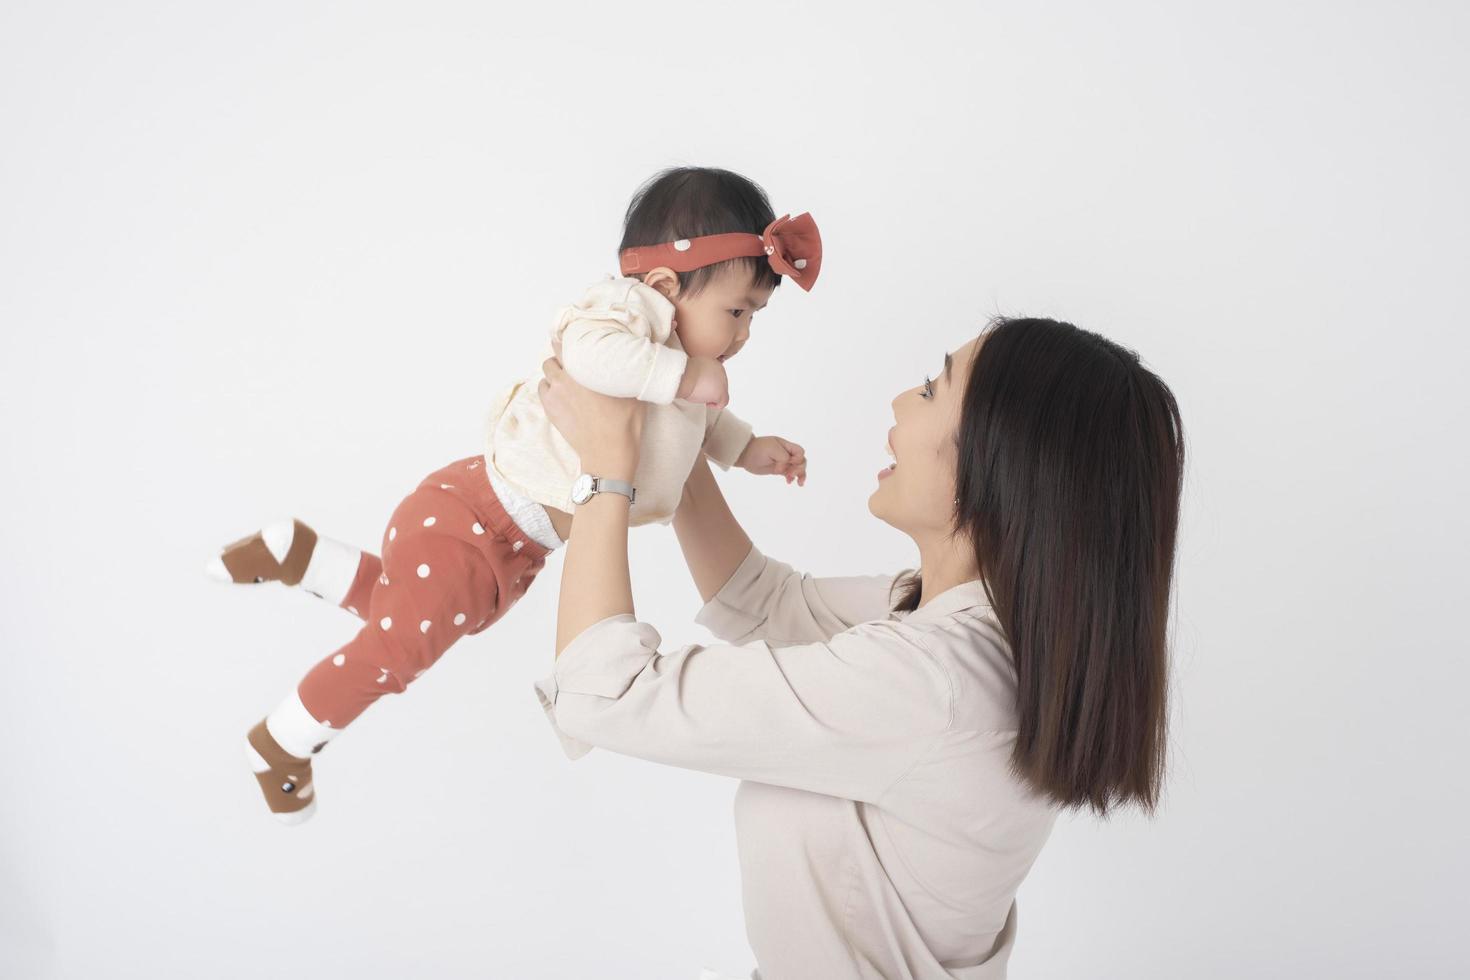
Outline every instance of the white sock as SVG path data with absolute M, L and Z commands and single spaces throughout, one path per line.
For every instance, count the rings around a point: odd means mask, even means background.
M 280 746 L 288 753 L 299 758 L 310 758 L 316 748 L 335 737 L 340 731 L 312 716 L 301 701 L 297 689 L 293 690 L 266 719 L 267 730 Z
M 340 605 L 345 599 L 355 580 L 361 559 L 361 550 L 339 541 L 317 534 L 317 540 L 307 567 L 304 572 L 300 587 L 319 596 L 335 605 Z

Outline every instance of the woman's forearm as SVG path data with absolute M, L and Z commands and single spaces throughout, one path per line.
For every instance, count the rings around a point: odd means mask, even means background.
M 682 498 L 674 516 L 673 525 L 691 575 L 703 600 L 708 602 L 731 577 L 750 552 L 752 543 L 730 510 L 707 459 L 701 457 L 695 464 L 685 485 Z
M 627 553 L 629 509 L 628 498 L 618 493 L 608 492 L 594 495 L 592 499 L 576 508 L 563 566 L 558 613 L 556 652 L 558 657 L 568 644 L 590 626 L 619 613 L 634 613 Z

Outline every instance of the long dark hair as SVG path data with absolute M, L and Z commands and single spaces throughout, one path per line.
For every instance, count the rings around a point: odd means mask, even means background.
M 1011 647 L 1017 678 L 1020 723 L 1011 765 L 1018 776 L 1064 807 L 1089 807 L 1100 815 L 1129 802 L 1152 812 L 1160 799 L 1167 728 L 1167 627 L 1185 452 L 1181 416 L 1172 392 L 1131 350 L 1069 323 L 1033 318 L 996 318 L 983 332 L 964 394 L 959 430 L 954 528 L 973 543 L 987 594 Z M 919 576 L 902 583 L 895 608 L 915 609 L 921 599 Z

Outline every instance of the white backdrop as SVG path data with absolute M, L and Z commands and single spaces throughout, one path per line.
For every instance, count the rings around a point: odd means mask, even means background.
M 1015 978 L 1464 977 L 1466 642 L 1456 620 L 1465 600 L 1467 465 L 1467 8 L 1462 4 L 531 4 L 9 3 L 0 9 L 0 403 L 4 406 L 0 538 L 0 976 L 23 978 L 692 978 L 701 966 L 747 969 L 731 817 L 732 782 L 597 753 L 574 766 L 562 758 L 529 686 L 549 666 L 560 557 L 507 621 L 454 650 L 407 695 L 380 703 L 318 760 L 319 816 L 299 829 L 274 825 L 240 759 L 240 737 L 309 665 L 353 634 L 351 618 L 299 593 L 214 587 L 198 571 L 213 549 L 275 516 L 295 514 L 336 536 L 372 544 L 394 504 L 432 467 L 477 451 L 491 395 L 535 363 L 551 309 L 612 268 L 622 209 L 638 182 L 671 163 L 725 165 L 762 182 L 778 210 L 815 212 L 828 247 L 816 292 L 780 291 L 732 371 L 734 406 L 761 429 L 804 441 L 813 462 L 805 490 L 734 473 L 721 481 L 762 549 L 820 574 L 894 570 L 915 560 L 907 541 L 866 514 L 893 398 L 998 312 L 1063 316 L 1138 350 L 1180 397 L 1191 455 L 1178 579 L 1171 783 L 1158 818 L 1064 819 L 1021 892 Z M 671 530 L 635 535 L 637 609 L 674 644 L 704 638 Z

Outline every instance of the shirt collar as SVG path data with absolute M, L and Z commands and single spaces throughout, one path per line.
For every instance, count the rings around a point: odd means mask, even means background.
M 991 604 L 985 593 L 983 583 L 979 578 L 955 586 L 938 595 L 919 608 L 910 612 L 897 612 L 892 614 L 894 618 L 916 623 L 936 621 L 958 612 L 978 607 L 990 608 Z

